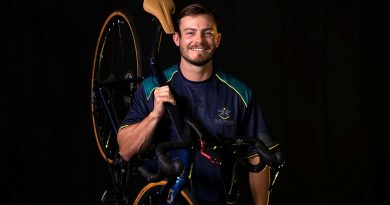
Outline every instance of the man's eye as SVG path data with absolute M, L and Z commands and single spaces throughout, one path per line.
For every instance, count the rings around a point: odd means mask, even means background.
M 212 36 L 214 34 L 211 32 L 205 32 L 205 36 Z

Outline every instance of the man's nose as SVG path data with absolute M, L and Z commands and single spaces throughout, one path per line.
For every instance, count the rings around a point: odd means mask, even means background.
M 194 37 L 194 41 L 197 42 L 203 42 L 204 38 L 203 34 L 201 32 L 197 32 L 195 36 Z

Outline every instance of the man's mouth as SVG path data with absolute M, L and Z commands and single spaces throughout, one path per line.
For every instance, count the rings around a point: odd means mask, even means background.
M 202 51 L 209 50 L 210 48 L 210 47 L 204 44 L 198 44 L 200 45 L 195 45 L 189 46 L 189 49 L 193 51 Z
M 197 51 L 203 51 L 207 49 L 205 48 L 190 48 L 190 50 Z

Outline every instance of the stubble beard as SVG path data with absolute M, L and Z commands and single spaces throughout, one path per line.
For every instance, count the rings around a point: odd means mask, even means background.
M 207 55 L 208 56 L 204 56 L 193 59 L 190 58 L 188 52 L 186 51 L 190 49 L 186 48 L 180 47 L 181 57 L 189 63 L 196 66 L 203 66 L 210 62 L 211 61 L 213 56 L 215 52 L 215 48 L 210 51 Z

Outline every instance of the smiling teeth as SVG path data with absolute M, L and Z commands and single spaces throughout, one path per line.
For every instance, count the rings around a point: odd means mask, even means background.
M 206 50 L 202 48 L 192 48 L 194 49 L 190 49 L 193 50 L 198 51 L 202 50 Z

